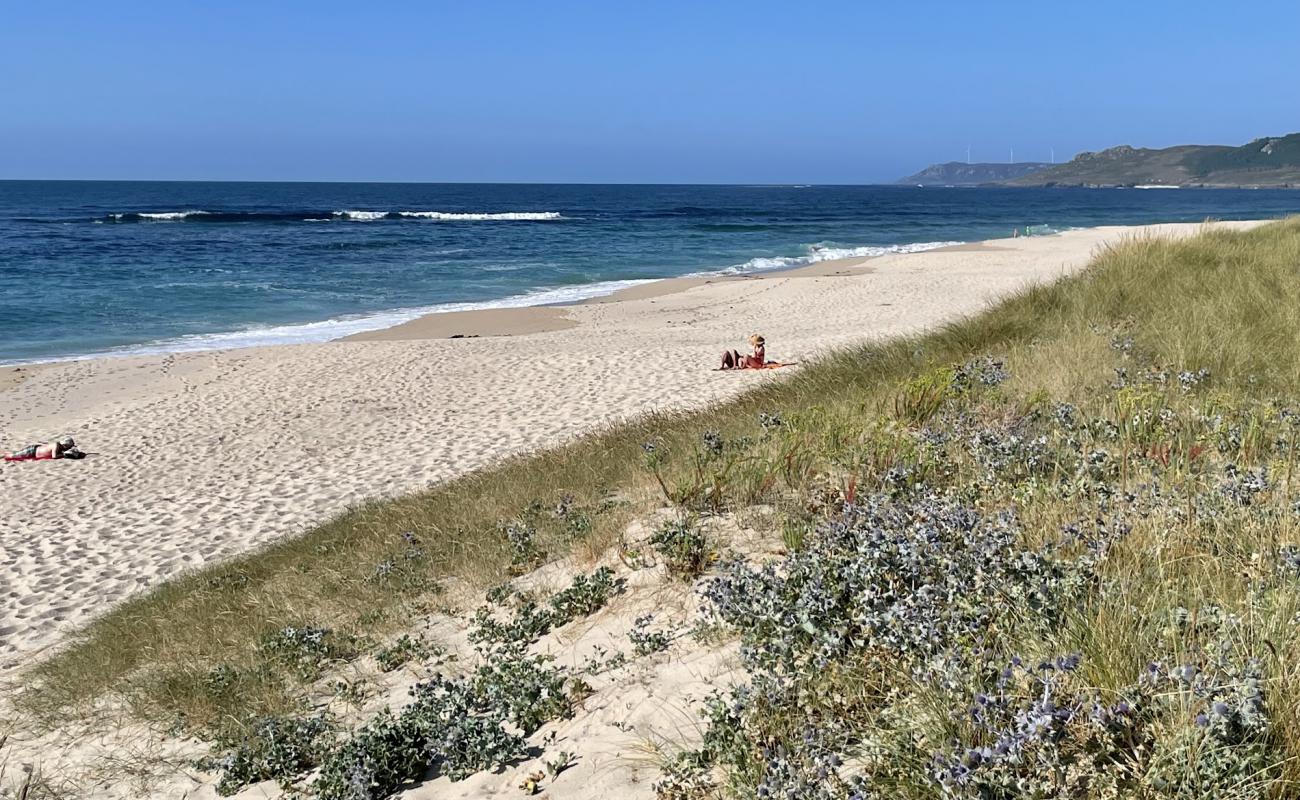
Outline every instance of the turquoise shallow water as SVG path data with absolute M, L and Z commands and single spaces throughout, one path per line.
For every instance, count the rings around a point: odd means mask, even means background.
M 1092 225 L 1273 217 L 1300 210 L 1300 192 L 1280 190 L 1186 190 L 946 189 L 881 186 L 678 186 L 56 182 L 0 182 L 0 364 L 106 353 L 160 352 L 323 340 L 394 324 L 431 311 L 571 301 L 612 291 L 633 282 L 704 272 L 769 270 L 825 259 L 1005 236 L 1015 227 L 1035 226 L 1036 233 Z

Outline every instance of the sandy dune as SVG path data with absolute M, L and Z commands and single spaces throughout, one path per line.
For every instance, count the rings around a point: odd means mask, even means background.
M 645 411 L 703 405 L 798 370 L 729 374 L 711 371 L 723 347 L 743 348 L 745 335 L 758 330 L 768 337 L 770 357 L 803 361 L 833 346 L 918 330 L 982 308 L 988 301 L 1031 282 L 1048 280 L 1084 265 L 1095 248 L 1137 229 L 1101 228 L 981 246 L 833 263 L 758 278 L 678 282 L 637 289 L 613 301 L 519 313 L 530 316 L 511 329 L 509 320 L 414 323 L 367 340 L 181 355 L 88 360 L 0 374 L 0 446 L 9 449 L 67 432 L 95 456 L 84 461 L 0 465 L 0 672 L 23 662 L 113 603 L 183 571 L 297 532 L 361 499 L 408 492 L 526 450 Z M 1200 225 L 1158 226 L 1163 234 L 1187 235 Z M 458 325 L 473 338 L 450 338 Z

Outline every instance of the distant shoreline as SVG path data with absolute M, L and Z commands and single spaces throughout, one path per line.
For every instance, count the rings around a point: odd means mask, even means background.
M 1120 145 L 1097 152 L 1084 152 L 1065 162 L 996 162 L 967 163 L 957 161 L 934 164 L 897 182 L 901 184 L 1005 186 L 1011 188 L 1205 188 L 1246 190 L 1300 188 L 1300 132 L 1285 135 L 1262 137 L 1240 146 L 1220 145 L 1177 145 L 1158 149 Z

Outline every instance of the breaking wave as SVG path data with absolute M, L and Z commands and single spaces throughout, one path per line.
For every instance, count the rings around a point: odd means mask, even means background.
M 205 222 L 220 223 L 243 222 L 318 222 L 336 220 L 366 222 L 382 220 L 483 221 L 551 221 L 568 219 L 559 212 L 552 211 L 472 212 L 460 212 L 425 210 L 347 210 L 325 211 L 255 212 L 220 211 L 198 210 L 112 213 L 92 221 L 121 223 L 166 222 Z
M 68 361 L 101 357 L 122 357 L 219 350 L 250 347 L 328 342 L 359 333 L 389 328 L 429 314 L 574 303 L 591 298 L 607 296 L 622 289 L 655 282 L 651 279 L 629 279 L 553 288 L 542 288 L 495 300 L 472 302 L 451 302 L 419 307 L 404 308 L 374 313 L 342 316 L 315 322 L 251 327 L 240 330 L 188 335 L 77 355 L 30 359 L 0 360 L 0 366 Z
M 836 247 L 825 244 L 815 244 L 806 246 L 806 255 L 796 256 L 757 257 L 740 264 L 731 266 L 721 270 L 721 274 L 742 274 L 792 268 L 819 262 L 846 259 L 872 257 L 890 254 L 912 253 L 965 244 L 959 241 L 937 241 L 884 246 Z
M 397 211 L 398 217 L 454 221 L 458 220 L 475 221 L 547 221 L 566 219 L 558 212 L 509 212 L 487 213 L 467 213 L 428 211 Z

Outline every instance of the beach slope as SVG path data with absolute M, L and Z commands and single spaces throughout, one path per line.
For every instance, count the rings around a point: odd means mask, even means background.
M 749 332 L 763 332 L 772 358 L 801 362 L 852 343 L 912 333 L 982 310 L 988 303 L 1033 283 L 1046 282 L 1081 268 L 1098 249 L 1133 235 L 1190 236 L 1203 226 L 1189 224 L 1133 228 L 1109 227 L 865 260 L 820 263 L 804 269 L 743 278 L 701 279 L 636 288 L 625 295 L 575 306 L 420 321 L 357 341 L 59 363 L 0 375 L 0 437 L 7 449 L 69 432 L 92 456 L 84 461 L 2 465 L 0 476 L 0 582 L 7 596 L 0 617 L 0 664 L 5 670 L 20 665 L 116 602 L 179 574 L 305 530 L 363 500 L 406 494 L 521 453 L 646 413 L 701 407 L 798 371 L 798 367 L 756 374 L 712 371 L 723 348 L 742 347 Z M 1256 223 L 1219 223 L 1245 229 Z

